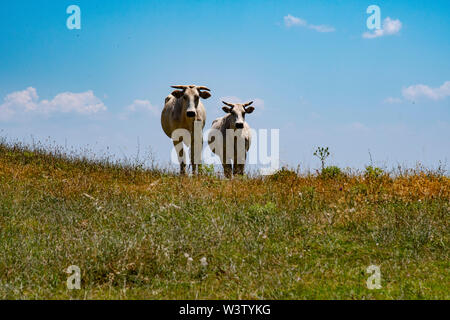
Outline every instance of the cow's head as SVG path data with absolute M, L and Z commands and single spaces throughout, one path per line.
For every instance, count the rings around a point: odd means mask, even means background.
M 245 115 L 246 113 L 250 114 L 254 111 L 254 107 L 250 106 L 253 102 L 253 101 L 243 104 L 233 104 L 222 101 L 226 106 L 222 108 L 224 112 L 232 114 L 231 115 L 231 128 L 229 129 L 241 129 L 244 127 L 245 119 Z
M 178 99 L 182 99 L 183 112 L 185 112 L 186 116 L 190 118 L 194 118 L 197 114 L 197 109 L 199 102 L 200 98 L 207 99 L 212 95 L 208 92 L 211 90 L 206 87 L 202 86 L 188 85 L 181 85 L 177 86 L 172 86 L 172 88 L 178 89 L 172 92 L 172 95 Z

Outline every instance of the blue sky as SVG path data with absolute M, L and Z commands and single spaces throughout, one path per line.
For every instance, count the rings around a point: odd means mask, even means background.
M 108 149 L 119 157 L 136 155 L 138 140 L 141 150 L 150 146 L 160 163 L 169 163 L 171 143 L 160 129 L 159 113 L 172 84 L 197 84 L 212 88 L 212 97 L 204 102 L 207 112 L 207 129 L 214 119 L 222 115 L 220 99 L 255 100 L 256 112 L 246 118 L 252 128 L 280 128 L 280 163 L 305 168 L 317 168 L 319 164 L 312 154 L 316 146 L 329 146 L 332 153 L 330 164 L 360 168 L 369 163 L 369 149 L 375 163 L 389 168 L 399 164 L 414 166 L 418 161 L 429 167 L 436 167 L 439 161 L 448 161 L 450 157 L 450 43 L 450 1 L 163 1 L 18 1 L 2 2 L 0 16 L 0 135 L 24 141 L 47 139 L 63 145 L 79 147 L 88 145 L 97 150 Z M 380 6 L 383 32 L 377 37 L 368 36 L 366 7 L 373 4 Z M 81 30 L 68 30 L 66 8 L 73 3 L 81 8 Z

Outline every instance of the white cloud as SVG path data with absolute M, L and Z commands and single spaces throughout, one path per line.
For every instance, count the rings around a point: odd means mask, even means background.
M 387 35 L 392 35 L 396 34 L 400 31 L 402 27 L 402 23 L 399 19 L 394 20 L 389 17 L 388 17 L 384 19 L 382 28 L 381 29 L 377 29 L 372 32 L 366 32 L 362 34 L 363 38 L 370 39 L 371 39 Z
M 57 95 L 50 101 L 46 100 L 42 100 L 38 105 L 37 110 L 42 111 L 45 113 L 51 113 L 58 112 L 67 113 L 72 112 L 87 115 L 96 113 L 102 111 L 106 111 L 106 107 L 101 100 L 94 95 L 93 91 L 90 90 L 82 93 L 75 93 L 67 92 L 61 93 Z
M 30 87 L 25 90 L 21 91 L 17 91 L 9 94 L 4 98 L 4 103 L 0 107 L 0 117 L 5 118 L 12 116 L 15 112 L 20 111 L 25 112 L 34 111 L 37 106 L 38 97 L 37 92 L 35 88 Z
M 295 26 L 307 27 L 308 28 L 314 30 L 318 32 L 334 32 L 335 28 L 330 26 L 324 25 L 316 25 L 308 24 L 306 20 L 288 14 L 288 15 L 284 17 L 284 22 L 285 26 L 289 28 Z
M 300 18 L 288 14 L 288 15 L 284 17 L 284 22 L 286 27 L 299 26 L 306 26 L 307 24 L 308 23 L 304 20 Z
M 421 84 L 413 85 L 403 89 L 402 92 L 404 98 L 410 101 L 414 101 L 420 98 L 427 98 L 433 100 L 441 100 L 449 96 L 450 96 L 450 81 L 445 81 L 440 87 L 436 88 L 432 88 L 426 85 Z
M 391 104 L 396 104 L 404 102 L 401 100 L 403 99 L 393 97 L 389 97 L 384 100 L 384 103 Z
M 308 25 L 308 28 L 315 30 L 319 32 L 334 32 L 335 30 L 335 28 L 330 26 L 324 25 Z
M 159 112 L 158 108 L 150 103 L 150 101 L 146 100 L 145 100 L 135 99 L 132 104 L 126 107 L 126 110 L 132 113 L 133 112 L 141 112 L 139 111 L 151 112 L 157 115 Z
M 130 115 L 135 114 L 150 113 L 155 116 L 159 115 L 159 108 L 155 106 L 149 101 L 147 100 L 135 99 L 132 103 L 125 108 L 125 111 L 119 114 L 119 119 L 123 120 L 127 120 L 128 119 Z
M 41 114 L 48 115 L 52 113 L 69 113 L 71 112 L 86 115 L 93 114 L 107 109 L 101 100 L 95 96 L 91 90 L 81 93 L 64 92 L 57 95 L 51 100 L 40 100 L 36 90 L 34 87 L 29 87 L 22 91 L 17 91 L 9 94 L 4 98 L 4 102 L 0 106 L 0 120 L 9 120 L 16 116 L 36 114 Z

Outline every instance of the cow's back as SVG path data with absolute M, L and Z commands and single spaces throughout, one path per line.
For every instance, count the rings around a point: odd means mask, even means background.
M 161 114 L 161 125 L 163 130 L 168 137 L 171 138 L 172 134 L 172 132 L 176 129 L 174 128 L 175 122 L 173 116 L 177 99 L 172 95 L 171 94 L 167 96 L 165 100 L 165 104 Z

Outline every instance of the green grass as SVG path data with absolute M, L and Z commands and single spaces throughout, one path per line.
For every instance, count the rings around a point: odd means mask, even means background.
M 225 180 L 210 174 L 197 177 L 182 177 L 163 170 L 121 165 L 103 161 L 96 162 L 65 155 L 0 143 L 0 299 L 341 299 L 449 299 L 450 265 L 449 261 L 450 179 L 438 173 L 426 172 L 411 172 L 393 176 L 386 173 L 377 176 L 341 174 L 335 178 L 324 178 L 319 175 L 298 175 L 286 169 L 275 176 Z M 65 268 L 75 264 L 81 268 L 81 290 L 67 290 Z M 367 267 L 373 264 L 380 266 L 382 289 L 370 290 L 366 287 Z M 207 265 L 199 262 L 205 256 Z

